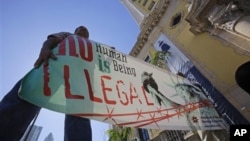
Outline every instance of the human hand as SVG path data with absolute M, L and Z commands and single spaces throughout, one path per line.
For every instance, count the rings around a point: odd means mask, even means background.
M 54 59 L 52 60 L 56 60 L 57 58 L 52 52 L 50 48 L 48 46 L 44 46 L 41 50 L 39 56 L 34 65 L 35 68 L 37 68 L 43 63 L 45 65 L 49 64 L 48 63 L 49 58 Z

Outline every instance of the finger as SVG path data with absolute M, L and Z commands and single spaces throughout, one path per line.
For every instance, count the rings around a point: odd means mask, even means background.
M 48 65 L 49 58 L 44 58 L 43 64 L 46 65 Z
M 52 52 L 50 55 L 50 59 L 51 58 L 54 60 L 58 59 L 57 58 Z
M 38 58 L 35 63 L 34 66 L 36 68 L 38 68 L 42 63 L 43 62 L 41 58 Z

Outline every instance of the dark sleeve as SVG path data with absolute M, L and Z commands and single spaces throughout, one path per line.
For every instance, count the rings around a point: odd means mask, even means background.
M 48 35 L 47 39 L 52 37 L 56 39 L 58 43 L 64 40 L 64 39 L 70 35 L 73 35 L 71 33 L 67 32 L 58 32 L 60 33 L 56 33 Z

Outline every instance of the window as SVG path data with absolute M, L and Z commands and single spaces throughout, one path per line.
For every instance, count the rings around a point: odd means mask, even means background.
M 144 60 L 144 61 L 149 63 L 151 60 L 149 55 L 147 55 L 147 56 Z
M 147 6 L 146 5 L 148 1 L 149 0 L 144 0 L 143 6 Z
M 156 2 L 154 1 L 152 1 L 148 8 L 148 10 L 150 10 L 151 11 L 154 6 Z
M 180 12 L 175 15 L 173 17 L 170 24 L 171 27 L 175 27 L 176 25 L 180 23 L 182 17 L 182 13 Z

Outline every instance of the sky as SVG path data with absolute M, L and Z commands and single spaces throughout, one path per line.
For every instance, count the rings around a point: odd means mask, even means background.
M 80 25 L 83 25 L 87 27 L 90 33 L 90 39 L 102 43 L 113 46 L 118 50 L 126 54 L 130 52 L 136 41 L 139 31 L 139 27 L 124 5 L 118 0 L 37 0 L 0 0 L 0 100 L 9 91 L 10 91 L 17 81 L 23 77 L 27 72 L 33 68 L 33 65 L 38 56 L 43 43 L 46 39 L 47 35 L 63 31 L 73 33 L 75 28 Z M 64 114 L 42 109 L 35 124 L 43 127 L 39 140 L 39 141 L 43 141 L 46 136 L 51 132 L 53 135 L 55 141 L 63 141 L 64 118 Z M 109 125 L 105 123 L 94 121 L 92 121 L 93 141 L 103 141 L 107 140 L 105 132 L 108 129 Z

